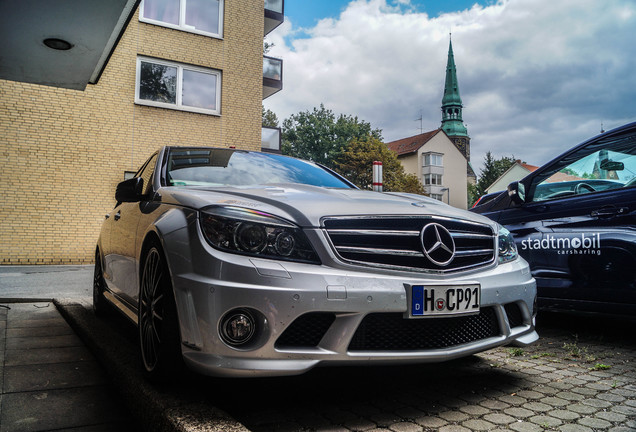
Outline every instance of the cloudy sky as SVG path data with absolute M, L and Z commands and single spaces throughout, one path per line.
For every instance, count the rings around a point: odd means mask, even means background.
M 540 165 L 576 144 L 599 133 L 602 125 L 607 130 L 636 120 L 636 0 L 437 0 L 285 0 L 286 21 L 265 39 L 275 45 L 268 55 L 284 59 L 284 89 L 264 101 L 264 106 L 275 112 L 281 121 L 295 113 L 312 109 L 322 103 L 337 114 L 353 115 L 382 130 L 385 142 L 420 134 L 420 114 L 423 131 L 435 130 L 441 123 L 441 104 L 449 40 L 451 31 L 461 97 L 464 105 L 463 115 L 471 140 L 472 164 L 479 175 L 487 150 L 497 157 L 512 155 L 531 164 Z

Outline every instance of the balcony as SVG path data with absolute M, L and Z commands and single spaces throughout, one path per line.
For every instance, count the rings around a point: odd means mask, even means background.
M 102 0 L 76 0 L 56 1 L 23 0 L 0 2 L 0 28 L 5 41 L 0 49 L 0 79 L 37 84 L 83 91 L 88 84 L 96 84 L 118 44 L 139 4 L 139 0 L 106 1 Z
M 283 60 L 265 56 L 263 58 L 263 93 L 262 100 L 281 90 L 283 86 L 282 82 Z
M 281 128 L 262 127 L 261 142 L 261 151 L 265 152 L 276 153 L 281 153 Z
M 265 0 L 264 5 L 265 5 L 264 10 L 265 17 L 264 24 L 264 37 L 277 27 L 284 21 L 284 0 Z

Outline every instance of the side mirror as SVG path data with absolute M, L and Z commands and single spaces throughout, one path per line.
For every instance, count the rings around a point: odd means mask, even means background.
M 117 202 L 136 202 L 141 200 L 143 189 L 143 178 L 137 177 L 122 182 L 117 185 L 115 196 Z
M 508 195 L 513 203 L 520 205 L 524 203 L 526 198 L 525 193 L 525 188 L 524 184 L 516 181 L 509 184 L 507 188 Z

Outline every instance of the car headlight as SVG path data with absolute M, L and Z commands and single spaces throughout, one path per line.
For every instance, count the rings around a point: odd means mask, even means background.
M 499 228 L 498 237 L 499 263 L 505 263 L 513 260 L 517 258 L 518 254 L 517 246 L 511 233 L 505 227 L 501 226 Z
M 319 258 L 305 235 L 299 227 L 278 217 L 254 210 L 234 207 L 212 207 L 202 211 L 200 215 L 200 225 L 205 238 L 211 246 L 222 251 L 265 258 L 320 264 Z

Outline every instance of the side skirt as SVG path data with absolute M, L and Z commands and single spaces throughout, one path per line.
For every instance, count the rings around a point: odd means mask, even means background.
M 103 296 L 111 303 L 122 313 L 136 325 L 138 324 L 138 318 L 137 314 L 132 311 L 125 303 L 121 301 L 114 295 L 108 291 L 104 291 Z

